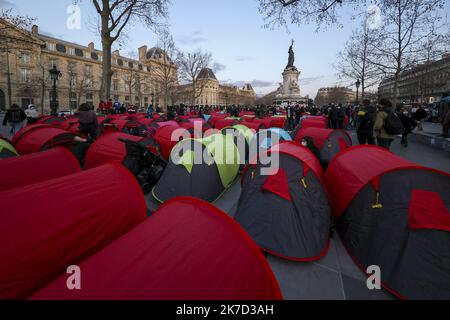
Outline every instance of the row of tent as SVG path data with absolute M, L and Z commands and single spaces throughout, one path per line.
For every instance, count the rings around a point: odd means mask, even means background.
M 306 126 L 294 134 L 297 142 L 306 134 L 311 135 L 317 131 L 316 144 L 328 148 L 329 140 L 341 151 L 330 161 L 325 175 L 319 162 L 310 151 L 297 143 L 286 141 L 277 145 L 271 145 L 270 141 L 257 141 L 267 153 L 279 155 L 279 167 L 268 175 L 262 175 L 261 171 L 266 165 L 259 162 L 246 167 L 242 175 L 242 190 L 235 219 L 252 238 L 262 250 L 286 259 L 298 261 L 309 261 L 321 259 L 326 255 L 329 245 L 329 232 L 332 216 L 350 254 L 364 272 L 369 265 L 379 265 L 383 271 L 383 287 L 402 298 L 450 298 L 450 266 L 448 262 L 450 190 L 450 178 L 448 174 L 416 165 L 406 161 L 381 148 L 365 146 L 349 148 L 345 142 L 348 137 L 344 132 L 338 135 L 333 131 L 325 134 L 320 127 Z M 178 162 L 171 162 L 152 194 L 161 202 L 170 203 L 175 195 L 189 195 L 213 202 L 233 182 L 239 171 L 239 165 L 224 166 L 193 163 L 192 151 L 196 144 L 202 151 L 206 150 L 213 159 L 236 147 L 227 135 L 215 135 L 200 139 L 186 139 L 178 143 L 174 150 L 182 150 Z M 102 168 L 110 159 L 111 152 L 123 148 L 114 159 L 120 162 L 126 157 L 126 150 L 114 135 L 124 137 L 124 133 L 111 133 L 100 137 L 88 152 L 97 152 L 94 145 L 108 139 L 102 146 L 104 153 L 91 168 Z M 59 173 L 63 179 L 71 169 L 75 175 L 78 170 L 70 153 L 55 148 L 54 163 L 67 162 L 68 172 Z M 247 143 L 253 140 L 246 127 L 234 127 Z M 9 159 L 0 161 L 0 168 L 12 172 L 5 164 Z M 45 163 L 52 163 L 42 160 L 42 170 L 46 173 Z M 18 163 L 16 170 L 27 165 Z M 17 185 L 2 190 L 21 187 Z M 39 163 L 39 159 L 33 159 L 33 163 Z M 47 179 L 58 177 L 57 173 Z M 274 132 L 283 132 L 278 128 Z M 218 141 L 226 142 L 214 145 Z
M 252 239 L 231 218 L 208 203 L 192 198 L 174 198 L 149 217 L 144 198 L 134 177 L 123 167 L 117 164 L 108 164 L 93 169 L 0 192 L 0 200 L 2 204 L 0 232 L 0 299 L 91 299 L 95 300 L 110 299 L 213 299 L 248 300 L 281 299 L 282 295 L 275 278 L 264 257 Z M 67 290 L 67 268 L 72 265 L 78 265 L 82 271 L 82 290 Z M 63 160 L 63 152 L 59 148 L 56 156 Z
M 349 253 L 363 272 L 371 265 L 378 265 L 383 273 L 383 286 L 398 297 L 413 299 L 450 299 L 450 264 L 447 259 L 450 236 L 450 174 L 410 163 L 381 148 L 369 146 L 359 146 L 346 149 L 333 159 L 324 175 L 319 162 L 307 149 L 291 141 L 272 146 L 269 153 L 279 153 L 280 167 L 267 175 L 260 174 L 263 164 L 248 165 L 242 176 L 242 191 L 235 220 L 242 228 L 239 234 L 246 232 L 262 250 L 285 259 L 297 261 L 312 261 L 322 259 L 328 252 L 331 216 L 335 219 L 337 228 Z M 48 253 L 53 244 L 62 250 L 71 252 L 69 243 L 77 244 L 77 253 L 92 252 L 104 247 L 102 236 L 111 241 L 131 230 L 127 219 L 136 219 L 133 212 L 139 211 L 144 220 L 147 213 L 139 187 L 128 171 L 119 165 L 107 164 L 82 172 L 71 154 L 59 147 L 39 154 L 0 160 L 0 174 L 8 174 L 14 165 L 18 168 L 27 168 L 26 164 L 13 162 L 32 156 L 37 170 L 44 170 L 48 166 L 61 168 L 50 177 L 33 177 L 34 181 L 24 181 L 0 188 L 0 200 L 5 208 L 0 234 L 5 237 L 2 257 L 4 274 L 0 275 L 4 282 L 0 287 L 5 289 L 2 297 L 28 298 L 50 282 L 50 270 L 42 269 L 43 274 L 29 275 L 40 265 L 55 267 L 50 263 L 59 252 Z M 65 290 L 65 276 L 50 286 L 47 294 L 38 294 L 37 298 L 173 298 L 177 297 L 206 298 L 212 296 L 169 296 L 155 290 L 138 296 L 126 291 L 110 290 L 111 280 L 119 276 L 112 268 L 102 283 L 93 281 L 95 290 L 80 295 Z M 171 240 L 191 244 L 195 247 L 210 240 L 201 239 L 193 240 L 191 235 L 183 236 L 182 228 L 197 235 L 205 231 L 203 237 L 222 234 L 206 222 L 187 227 L 187 222 L 181 219 L 197 220 L 197 210 L 218 210 L 203 201 L 183 197 L 195 208 L 190 219 L 185 216 L 186 209 L 175 204 L 166 214 L 183 212 L 179 218 L 169 218 L 168 227 L 160 232 L 174 236 Z M 154 251 L 147 256 L 138 250 L 135 255 L 140 257 L 138 270 L 165 253 L 164 248 L 171 247 L 167 242 L 158 243 L 152 235 Z M 224 248 L 217 247 L 216 255 L 197 250 L 202 263 L 213 260 L 220 273 L 229 257 L 222 256 Z M 115 249 L 90 263 L 86 262 L 87 270 L 94 270 L 92 276 L 111 259 L 118 258 L 114 253 L 123 248 L 115 243 Z M 136 286 L 142 273 L 136 272 L 135 267 L 124 260 L 124 268 L 134 276 Z M 48 228 L 57 228 L 60 239 L 51 233 L 52 244 L 43 236 Z M 133 253 L 129 260 L 134 262 L 133 240 L 128 240 L 123 250 Z M 59 224 L 58 219 L 73 219 L 82 211 L 83 224 L 77 220 Z M 12 288 L 26 288 L 29 292 L 11 294 Z M 179 201 L 171 197 L 160 210 Z M 182 252 L 170 252 L 171 259 L 180 259 Z M 155 230 L 142 228 L 141 232 L 151 234 L 161 228 L 160 224 Z M 91 225 L 84 214 L 96 216 Z M 144 243 L 143 238 L 130 236 L 137 243 Z M 155 277 L 161 275 L 154 269 L 149 269 Z M 229 238 L 222 244 L 230 249 Z M 74 263 L 85 259 L 73 257 Z M 45 259 L 40 264 L 32 259 Z M 157 288 L 164 288 L 164 284 L 158 283 Z M 149 220 L 158 216 L 158 211 Z M 175 266 L 183 263 L 177 260 Z

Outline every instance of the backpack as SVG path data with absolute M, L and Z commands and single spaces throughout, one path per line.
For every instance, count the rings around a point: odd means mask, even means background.
M 391 112 L 386 112 L 388 116 L 385 120 L 384 129 L 385 130 L 387 134 L 394 135 L 402 134 L 404 130 L 404 126 L 399 118 L 395 113 Z

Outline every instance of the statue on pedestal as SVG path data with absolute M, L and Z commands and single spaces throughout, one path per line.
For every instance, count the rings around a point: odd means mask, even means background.
M 289 54 L 288 65 L 287 64 L 286 69 L 293 68 L 295 68 L 294 64 L 295 60 L 295 54 L 293 50 L 294 41 L 292 38 L 292 43 L 289 49 Z

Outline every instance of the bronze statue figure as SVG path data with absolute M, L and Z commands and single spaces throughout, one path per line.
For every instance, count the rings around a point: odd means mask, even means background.
M 295 55 L 293 50 L 294 40 L 292 40 L 292 43 L 289 49 L 289 55 L 288 64 L 286 68 L 294 68 Z

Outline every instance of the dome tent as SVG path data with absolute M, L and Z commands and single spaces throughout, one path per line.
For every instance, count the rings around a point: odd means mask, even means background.
M 137 227 L 103 250 L 85 261 L 80 265 L 83 275 L 84 282 L 90 284 L 81 290 L 67 290 L 66 277 L 61 277 L 31 298 L 37 300 L 59 299 L 64 300 L 226 300 L 281 300 L 282 296 L 276 280 L 266 260 L 252 240 L 232 219 L 215 207 L 198 199 L 181 197 L 170 200 L 165 204 L 148 219 Z
M 343 150 L 352 146 L 352 138 L 346 131 L 342 130 L 323 129 L 314 127 L 301 128 L 296 135 L 295 140 L 296 142 L 301 143 L 302 139 L 307 136 L 311 137 L 318 148 L 320 152 L 320 162 L 325 168 L 330 162 L 337 154 Z
M 124 142 L 119 141 L 119 139 L 128 140 L 135 142 L 139 142 L 144 140 L 144 138 L 130 135 L 123 133 L 110 133 L 101 136 L 91 145 L 86 155 L 86 169 L 94 168 L 105 164 L 111 161 L 114 161 L 122 164 L 125 160 L 127 156 L 126 146 Z
M 232 183 L 235 179 L 239 171 L 239 153 L 231 137 L 220 134 L 215 134 L 202 139 L 185 139 L 178 143 L 172 151 L 169 163 L 161 178 L 153 190 L 152 193 L 155 199 L 162 203 L 176 196 L 193 196 L 209 202 L 215 201 Z M 207 159 L 202 158 L 206 155 Z M 195 151 L 199 151 L 197 155 Z
M 252 140 L 254 135 L 254 131 L 243 125 L 239 124 L 240 125 L 235 125 L 231 127 L 226 127 L 222 129 L 222 134 L 229 135 L 234 138 L 234 142 L 239 151 L 240 159 L 245 159 L 245 163 L 241 163 L 240 170 L 243 170 L 245 166 L 249 161 L 250 147 L 251 140 Z M 243 151 L 241 147 L 245 148 Z
M 261 168 L 268 168 L 260 164 L 248 165 L 242 176 L 242 191 L 235 219 L 250 235 L 263 250 L 280 257 L 291 260 L 300 261 L 308 261 L 317 260 L 325 256 L 329 246 L 329 233 L 331 222 L 330 207 L 326 189 L 323 183 L 323 174 L 321 166 L 315 156 L 306 148 L 289 141 L 274 146 L 268 151 L 272 156 L 277 155 L 279 159 L 279 167 L 272 170 L 269 175 L 262 175 Z
M 279 144 L 280 143 L 286 141 L 292 141 L 292 139 L 288 132 L 282 129 L 278 128 L 269 128 L 271 129 L 261 130 L 256 134 L 254 136 L 251 142 L 252 148 L 254 144 L 260 149 L 265 150 L 270 149 L 274 145 L 277 140 Z
M 0 299 L 25 299 L 66 273 L 67 266 L 80 263 L 147 219 L 146 203 L 137 183 L 130 173 L 120 165 L 110 164 L 83 172 L 0 193 L 0 200 L 2 204 L 0 231 L 2 246 L 0 246 Z
M 40 126 L 38 125 L 27 130 L 21 131 L 14 138 L 15 147 L 20 154 L 23 155 L 42 151 L 50 149 L 59 146 L 67 146 L 71 145 L 75 136 L 73 133 L 46 125 Z
M 82 171 L 77 160 L 71 152 L 64 148 L 55 148 L 50 150 L 38 153 L 35 153 L 14 158 L 5 159 L 0 162 L 0 192 L 60 177 L 76 173 Z
M 0 138 L 0 159 L 2 159 L 14 157 L 18 156 L 18 154 L 14 147 L 12 146 L 10 142 L 5 139 L 1 137 Z
M 356 146 L 341 152 L 330 164 L 326 174 L 326 182 L 329 189 L 334 191 L 331 196 L 332 212 L 337 221 L 337 227 L 347 249 L 360 268 L 365 272 L 366 268 L 371 265 L 378 265 L 382 271 L 382 286 L 400 298 L 417 299 L 450 299 L 450 262 L 449 258 L 450 234 L 450 174 L 420 166 L 405 160 L 382 148 L 371 146 Z

